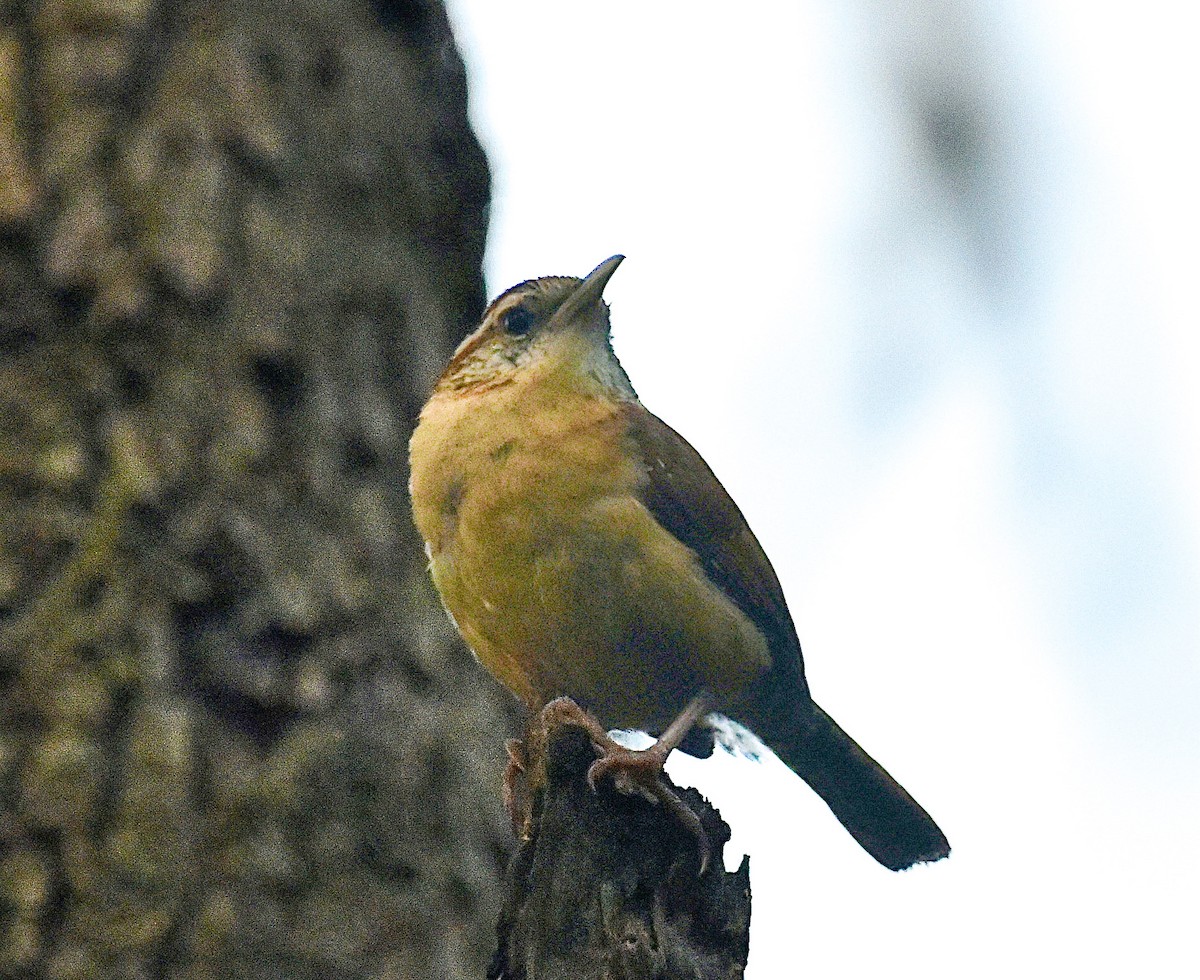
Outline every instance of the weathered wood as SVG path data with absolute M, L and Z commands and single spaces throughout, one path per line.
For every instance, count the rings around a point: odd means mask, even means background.
M 585 730 L 570 724 L 551 729 L 548 739 L 547 785 L 536 796 L 530 837 L 520 847 L 508 870 L 506 901 L 498 925 L 498 947 L 488 980 L 725 980 L 743 975 L 748 951 L 750 913 L 749 858 L 734 872 L 726 872 L 721 854 L 731 832 L 715 810 L 693 789 L 678 790 L 682 800 L 699 816 L 711 843 L 708 868 L 700 875 L 697 839 L 658 805 L 640 796 L 620 794 L 607 779 L 594 791 L 587 785 L 586 772 L 596 756 Z

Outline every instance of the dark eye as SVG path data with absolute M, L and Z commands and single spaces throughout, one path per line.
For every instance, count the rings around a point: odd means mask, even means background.
M 535 317 L 532 311 L 522 305 L 518 305 L 506 312 L 502 319 L 502 325 L 506 332 L 514 336 L 524 336 L 531 330 L 535 322 Z

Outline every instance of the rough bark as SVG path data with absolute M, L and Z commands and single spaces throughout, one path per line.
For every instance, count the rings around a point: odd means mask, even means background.
M 432 377 L 479 311 L 489 175 L 467 120 L 464 73 L 443 10 L 435 2 L 49 0 L 0 4 L 0 977 L 466 977 L 485 971 L 509 837 L 495 787 L 511 703 L 469 660 L 437 605 L 407 508 L 406 437 Z
M 734 872 L 725 872 L 721 852 L 731 833 L 716 811 L 693 789 L 677 790 L 683 802 L 699 816 L 710 842 L 708 867 L 700 875 L 697 839 L 656 802 L 616 791 L 606 779 L 593 792 L 585 777 L 595 757 L 588 733 L 572 724 L 550 730 L 546 788 L 538 793 L 530 838 L 521 845 L 509 870 L 505 903 L 498 927 L 498 950 L 488 975 L 491 980 L 726 980 L 743 976 L 748 953 L 750 913 L 749 858 Z

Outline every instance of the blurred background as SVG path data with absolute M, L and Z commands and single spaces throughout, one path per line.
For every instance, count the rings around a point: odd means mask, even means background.
M 739 503 L 777 567 L 799 628 L 814 696 L 938 818 L 955 848 L 950 862 L 891 876 L 866 859 L 811 792 L 781 766 L 725 757 L 672 763 L 673 775 L 708 792 L 736 830 L 729 857 L 750 852 L 755 914 L 749 977 L 864 976 L 896 972 L 938 977 L 1185 975 L 1190 968 L 1200 813 L 1200 367 L 1195 279 L 1200 160 L 1191 123 L 1199 75 L 1189 49 L 1200 19 L 1186 6 L 919 0 L 888 4 L 807 0 L 721 5 L 451 2 L 450 16 L 468 68 L 471 117 L 495 172 L 486 268 L 489 294 L 534 275 L 582 275 L 615 251 L 629 256 L 609 288 L 616 350 L 645 403 L 697 446 Z

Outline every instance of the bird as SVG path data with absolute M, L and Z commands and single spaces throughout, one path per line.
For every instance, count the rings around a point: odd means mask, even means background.
M 478 327 L 456 349 L 422 410 L 410 442 L 410 493 L 415 524 L 424 541 L 431 575 L 446 611 L 479 662 L 534 713 L 566 696 L 602 722 L 602 730 L 639 729 L 661 738 L 641 755 L 608 741 L 591 775 L 657 768 L 714 711 L 747 728 L 818 794 L 863 849 L 890 870 L 948 857 L 949 842 L 929 814 L 812 699 L 805 676 L 801 647 L 777 574 L 740 510 L 696 449 L 643 406 L 612 348 L 610 311 L 602 292 L 625 256 L 613 255 L 584 277 L 551 276 L 527 280 L 504 291 L 488 306 Z

